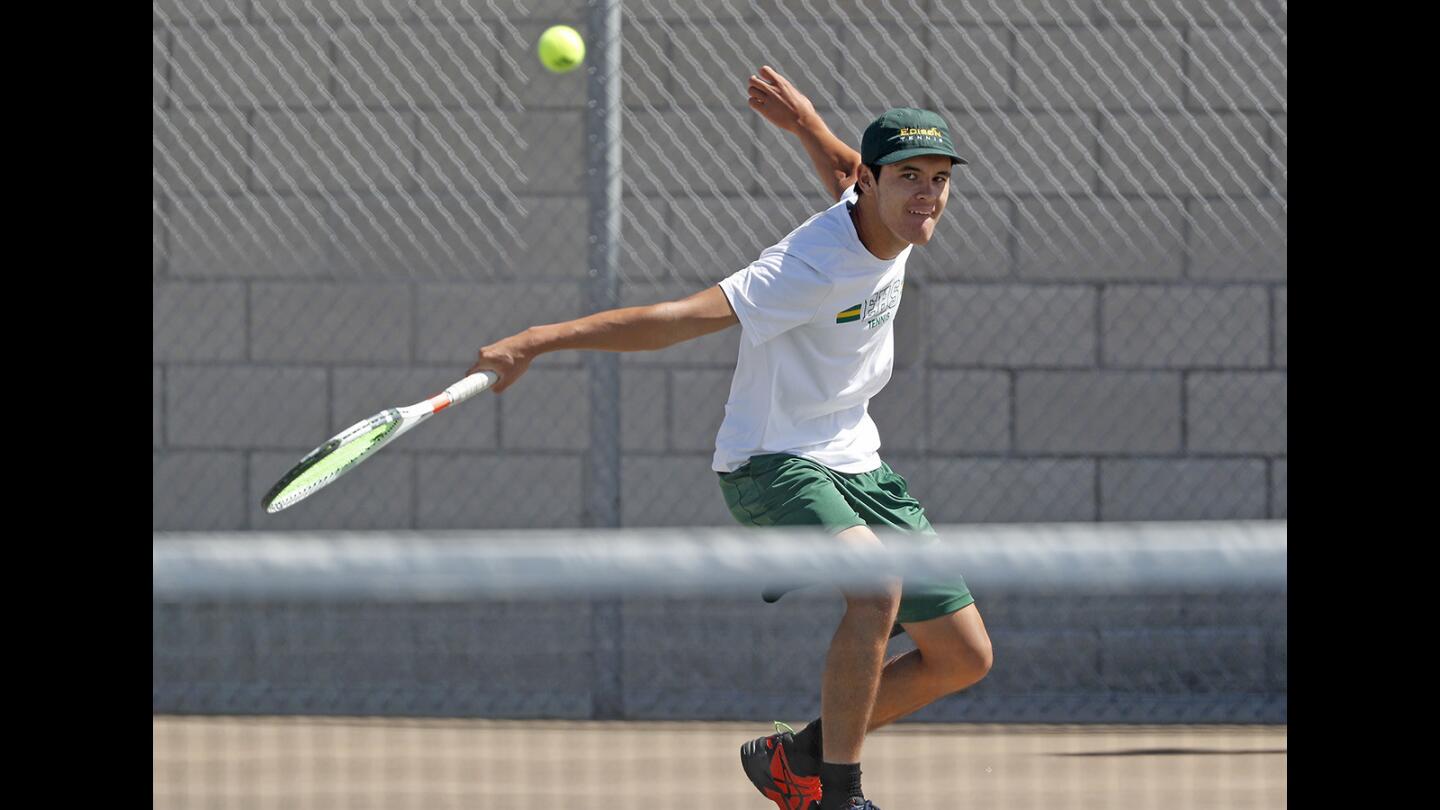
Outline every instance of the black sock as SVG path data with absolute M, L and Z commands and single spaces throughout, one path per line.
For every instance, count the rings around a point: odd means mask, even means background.
M 820 764 L 823 760 L 823 738 L 821 728 L 821 720 L 817 718 L 795 735 L 796 750 L 800 760 L 796 767 L 803 769 L 803 774 L 810 775 L 818 773 Z
M 842 810 L 848 806 L 851 797 L 864 797 L 861 788 L 861 772 L 859 764 L 841 764 L 822 762 L 820 769 L 822 795 L 821 810 Z

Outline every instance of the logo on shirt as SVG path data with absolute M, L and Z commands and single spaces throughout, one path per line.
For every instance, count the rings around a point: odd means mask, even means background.
M 864 320 L 866 330 L 876 328 L 885 324 L 891 319 L 900 300 L 903 287 L 903 279 L 896 280 L 877 291 L 865 301 L 847 308 L 836 314 L 836 324 L 842 324 Z

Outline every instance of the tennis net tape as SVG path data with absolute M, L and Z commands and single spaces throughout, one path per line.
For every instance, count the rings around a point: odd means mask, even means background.
M 1113 592 L 1167 587 L 1282 587 L 1286 578 L 1286 526 L 1282 521 L 1203 524 L 1058 524 L 1043 526 L 1006 525 L 948 528 L 942 541 L 924 545 L 890 544 L 882 548 L 840 544 L 823 532 L 787 528 L 748 533 L 716 528 L 420 533 L 260 533 L 228 534 L 156 533 L 154 544 L 153 587 L 157 598 L 184 599 L 225 595 L 305 598 L 445 599 L 500 596 L 521 598 L 580 592 L 595 596 L 674 592 L 713 594 L 742 592 L 774 579 L 860 585 L 873 581 L 877 570 L 930 579 L 938 572 L 956 572 L 991 587 L 1090 588 Z

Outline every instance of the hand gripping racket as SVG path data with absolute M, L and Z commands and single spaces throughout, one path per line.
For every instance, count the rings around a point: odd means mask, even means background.
M 267 513 L 276 513 L 302 500 L 331 483 L 398 437 L 447 407 L 461 403 L 493 385 L 499 377 L 492 371 L 481 371 L 460 380 L 433 397 L 408 407 L 387 409 L 346 429 L 305 456 L 270 489 L 260 503 Z

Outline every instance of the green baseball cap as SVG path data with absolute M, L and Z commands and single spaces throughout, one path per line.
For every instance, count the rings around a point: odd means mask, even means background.
M 864 132 L 861 143 L 861 162 L 868 165 L 887 165 L 909 158 L 924 155 L 939 155 L 949 157 L 953 163 L 968 164 L 955 151 L 947 126 L 938 114 L 927 110 L 912 108 L 894 108 L 885 112 L 869 125 Z

